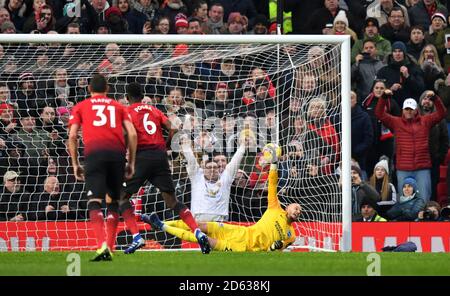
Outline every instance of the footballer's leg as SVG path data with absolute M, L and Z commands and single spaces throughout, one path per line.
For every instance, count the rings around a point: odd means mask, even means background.
M 118 201 L 112 201 L 107 195 L 107 211 L 106 224 L 107 240 L 107 244 L 110 250 L 113 252 L 115 248 L 116 235 L 117 231 L 117 226 L 119 222 L 119 206 L 117 202 Z

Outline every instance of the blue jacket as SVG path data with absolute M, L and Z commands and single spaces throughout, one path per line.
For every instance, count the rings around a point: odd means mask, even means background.
M 425 203 L 424 199 L 420 198 L 416 192 L 415 195 L 411 200 L 402 203 L 400 202 L 396 203 L 393 207 L 386 212 L 387 217 L 391 220 L 400 221 L 414 221 L 417 217 L 419 212 L 425 207 Z
M 360 162 L 360 165 L 363 165 L 362 169 L 365 169 L 364 165 L 367 152 L 373 142 L 373 132 L 372 123 L 369 115 L 365 112 L 362 109 L 358 104 L 351 111 L 351 146 L 352 156 Z

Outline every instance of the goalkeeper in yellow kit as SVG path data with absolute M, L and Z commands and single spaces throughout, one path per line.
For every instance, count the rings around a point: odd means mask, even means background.
M 292 223 L 298 220 L 301 213 L 301 206 L 297 203 L 289 204 L 284 210 L 281 206 L 277 196 L 277 185 L 278 181 L 277 162 L 277 158 L 275 149 L 269 149 L 272 156 L 272 162 L 269 173 L 268 196 L 268 208 L 258 222 L 251 226 L 243 226 L 220 223 L 221 222 L 199 222 L 199 228 L 208 235 L 209 242 L 213 250 L 222 251 L 244 252 L 245 251 L 272 251 L 285 248 L 295 241 L 295 232 Z M 150 224 L 155 229 L 160 229 L 186 241 L 197 242 L 196 238 L 187 225 L 182 220 L 166 221 L 161 221 L 155 213 L 148 215 L 141 215 L 142 221 Z

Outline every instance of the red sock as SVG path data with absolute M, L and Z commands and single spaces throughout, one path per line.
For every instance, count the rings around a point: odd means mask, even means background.
M 107 233 L 107 244 L 111 251 L 115 250 L 114 249 L 116 239 L 117 231 L 117 226 L 119 222 L 119 215 L 117 212 L 109 211 L 108 212 L 106 225 Z
M 90 210 L 89 213 L 91 224 L 91 226 L 93 229 L 97 239 L 97 247 L 100 248 L 103 243 L 104 241 L 105 243 L 105 236 L 104 219 L 103 214 L 101 210 Z
M 191 211 L 186 207 L 184 207 L 184 208 L 180 210 L 179 215 L 182 220 L 190 227 L 193 232 L 198 228 L 198 224 L 197 223 L 192 215 Z
M 131 231 L 132 235 L 135 235 L 139 233 L 138 227 L 136 222 L 134 213 L 132 209 L 130 208 L 129 208 L 122 212 L 122 216 L 126 224 L 127 228 Z

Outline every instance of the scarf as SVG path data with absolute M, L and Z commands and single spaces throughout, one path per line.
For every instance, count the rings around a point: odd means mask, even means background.
M 210 28 L 212 33 L 215 34 L 220 34 L 220 30 L 224 25 L 223 20 L 220 21 L 216 23 L 212 22 L 209 18 L 206 23 L 208 28 Z
M 159 7 L 159 6 L 158 2 L 152 1 L 148 7 L 145 7 L 137 1 L 135 1 L 133 6 L 135 10 L 144 14 L 147 15 L 148 19 L 151 20 L 153 19 L 156 13 L 156 11 Z

